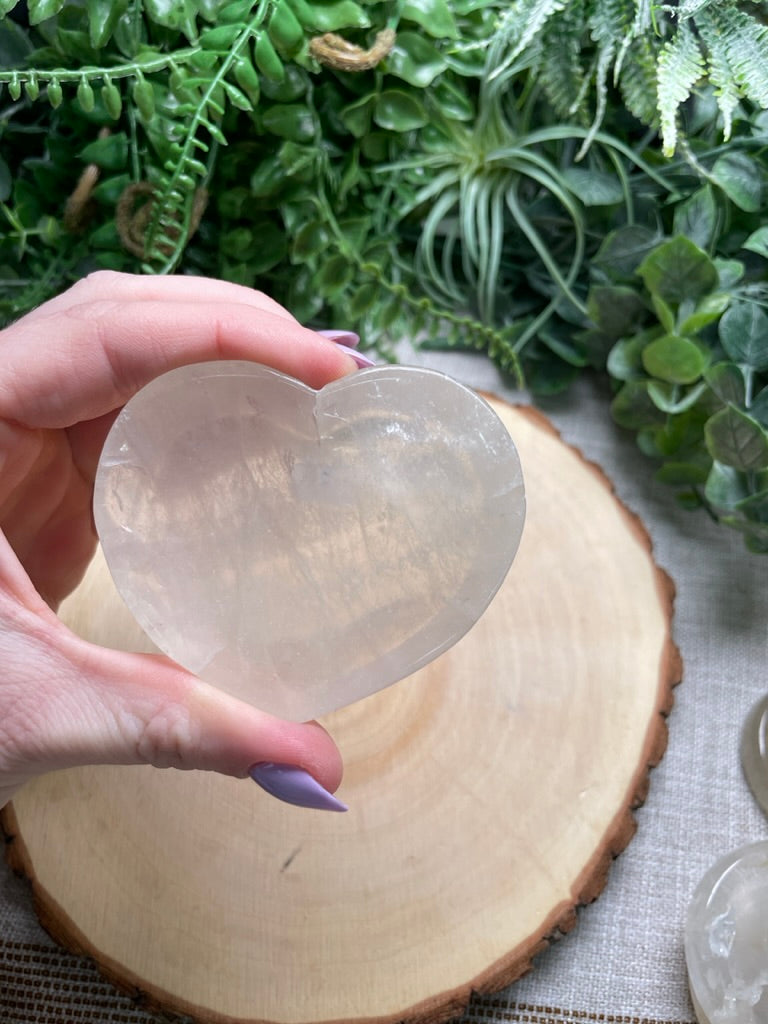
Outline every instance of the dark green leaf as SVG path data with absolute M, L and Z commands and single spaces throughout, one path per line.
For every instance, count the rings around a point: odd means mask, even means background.
M 705 185 L 686 200 L 675 207 L 673 222 L 674 233 L 688 238 L 703 250 L 709 250 L 715 242 L 718 224 L 718 211 L 711 185 Z
M 585 206 L 605 206 L 619 204 L 624 200 L 624 194 L 620 183 L 616 176 L 599 171 L 576 167 L 567 167 L 562 175 L 570 189 Z
M 713 293 L 704 297 L 692 312 L 682 320 L 679 326 L 679 333 L 687 335 L 696 333 L 719 318 L 728 307 L 730 300 L 730 296 L 724 293 Z
M 733 363 L 725 362 L 719 362 L 707 368 L 704 373 L 704 378 L 708 385 L 721 401 L 739 406 L 743 406 L 745 399 L 745 380 L 744 375 L 740 367 Z
M 319 270 L 313 277 L 313 286 L 320 290 L 321 294 L 327 297 L 331 297 L 337 294 L 348 284 L 352 277 L 352 269 L 348 261 L 340 255 L 330 257 L 324 261 Z
M 747 475 L 731 466 L 715 460 L 708 476 L 705 488 L 705 498 L 715 507 L 725 509 L 734 509 L 745 499 L 749 497 L 750 492 Z
M 29 22 L 32 25 L 36 25 L 58 13 L 64 5 L 65 0 L 29 0 L 28 4 Z
M 311 5 L 315 27 L 321 33 L 338 31 L 347 28 L 366 28 L 370 26 L 370 20 L 363 7 L 351 0 L 312 0 Z
M 680 236 L 660 245 L 644 259 L 638 270 L 650 292 L 657 295 L 670 305 L 678 305 L 686 299 L 697 301 L 716 287 L 718 280 L 717 270 L 707 254 L 687 238 Z
M 757 228 L 743 243 L 742 248 L 746 249 L 764 257 L 768 259 L 768 225 Z
M 445 0 L 405 0 L 400 10 L 401 19 L 419 24 L 428 34 L 438 38 L 459 38 L 459 33 L 449 3 Z
M 740 301 L 734 303 L 722 316 L 719 326 L 719 337 L 725 351 L 734 361 L 751 367 L 758 372 L 768 371 L 768 315 L 754 302 Z
M 304 225 L 296 234 L 293 241 L 293 259 L 297 262 L 301 263 L 328 250 L 331 240 L 329 229 L 321 222 L 313 221 Z
M 718 275 L 718 286 L 721 290 L 726 291 L 730 289 L 742 279 L 745 269 L 744 265 L 741 261 L 728 259 L 716 258 L 714 262 Z
M 87 7 L 90 42 L 94 48 L 99 49 L 106 45 L 113 33 L 117 23 L 127 9 L 128 0 L 88 0 Z
M 87 163 L 93 163 L 104 170 L 114 172 L 123 170 L 127 166 L 129 147 L 127 135 L 123 132 L 117 132 L 97 139 L 84 147 L 80 153 L 80 158 Z
M 642 357 L 643 350 L 658 334 L 657 329 L 649 329 L 619 340 L 613 347 L 608 356 L 606 367 L 610 375 L 615 379 L 625 381 L 645 376 L 643 368 Z
M 25 66 L 27 57 L 33 49 L 29 36 L 23 28 L 10 18 L 0 21 L 0 68 L 7 70 Z
M 673 486 L 699 486 L 704 484 L 707 479 L 709 463 L 707 459 L 707 464 L 703 465 L 692 462 L 681 462 L 671 461 L 666 463 L 656 472 L 655 477 L 659 482 Z
M 669 305 L 657 293 L 651 293 L 651 303 L 661 325 L 665 332 L 670 333 L 675 333 L 675 317 L 673 312 Z
M 430 85 L 434 79 L 444 71 L 447 65 L 443 56 L 435 46 L 422 36 L 411 32 L 399 32 L 392 50 L 386 59 L 387 71 L 417 87 L 424 88 Z
M 475 116 L 475 109 L 473 105 L 461 83 L 451 79 L 447 76 L 443 76 L 432 85 L 431 94 L 443 115 L 450 119 L 462 121 L 472 120 Z
M 659 242 L 659 234 L 641 225 L 634 225 L 617 229 L 607 235 L 593 260 L 593 266 L 601 271 L 611 280 L 618 280 L 630 278 L 634 275 L 641 263 Z
M 667 334 L 653 341 L 643 350 L 642 357 L 643 364 L 648 373 L 660 380 L 675 384 L 687 384 L 696 381 L 701 375 L 708 363 L 708 354 L 693 340 L 682 336 Z
M 712 177 L 738 208 L 747 212 L 758 212 L 761 207 L 763 189 L 761 167 L 755 159 L 745 152 L 736 150 L 724 154 L 717 159 L 711 170 Z
M 298 143 L 308 143 L 314 139 L 316 128 L 313 110 L 308 106 L 303 104 L 277 104 L 263 111 L 263 123 L 266 130 L 279 137 Z
M 728 406 L 710 418 L 705 425 L 705 438 L 708 449 L 713 458 L 736 469 L 746 472 L 768 468 L 768 435 L 758 421 L 733 406 Z
M 768 387 L 764 387 L 753 400 L 749 408 L 750 415 L 763 425 L 764 427 L 768 428 Z
M 390 131 L 401 132 L 411 131 L 425 125 L 428 121 L 428 116 L 425 108 L 420 101 L 408 93 L 398 90 L 392 89 L 383 91 L 376 99 L 373 116 L 374 120 L 380 127 Z
M 366 95 L 345 107 L 340 112 L 341 120 L 349 132 L 356 138 L 362 138 L 366 136 L 370 129 L 372 115 L 375 99 L 375 95 Z
M 648 310 L 640 295 L 630 287 L 618 285 L 595 285 L 588 290 L 587 311 L 590 318 L 605 334 L 612 338 L 620 338 L 635 331 L 647 318 Z
M 12 190 L 13 180 L 10 170 L 6 162 L 0 156 L 0 202 L 5 202 L 10 198 Z
M 648 394 L 647 385 L 645 381 L 629 381 L 624 384 L 611 403 L 611 411 L 614 419 L 621 426 L 633 430 L 637 430 L 641 428 L 663 423 L 666 417 L 655 405 Z

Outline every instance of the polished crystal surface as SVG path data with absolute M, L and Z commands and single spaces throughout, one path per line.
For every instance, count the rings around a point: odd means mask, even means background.
M 691 992 L 700 1024 L 766 1024 L 768 1020 L 768 839 L 742 848 L 720 859 L 707 873 L 697 888 L 690 906 L 686 925 L 685 950 Z
M 768 695 L 765 695 L 752 709 L 747 717 L 742 731 L 741 744 L 741 758 L 744 774 L 756 800 L 768 818 Z
M 115 583 L 134 616 L 161 650 L 203 679 L 272 713 L 298 721 L 344 706 L 414 672 L 458 640 L 481 615 L 508 572 L 520 539 L 526 505 L 517 451 L 504 425 L 484 399 L 441 373 L 412 367 L 377 367 L 357 372 L 316 391 L 271 369 L 247 362 L 217 362 L 184 367 L 156 379 L 126 405 L 107 438 L 96 479 L 94 511 L 97 530 Z

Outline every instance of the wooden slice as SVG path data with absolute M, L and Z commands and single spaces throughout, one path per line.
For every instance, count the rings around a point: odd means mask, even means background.
M 305 811 L 280 804 L 251 784 L 200 773 L 162 772 L 147 768 L 86 768 L 47 776 L 24 789 L 5 818 L 13 863 L 31 877 L 42 922 L 65 944 L 93 955 L 111 977 L 156 1004 L 210 1022 L 439 1021 L 460 1012 L 472 990 L 492 991 L 518 978 L 556 932 L 573 926 L 576 907 L 600 894 L 611 860 L 629 842 L 635 826 L 631 811 L 645 796 L 649 767 L 661 757 L 666 741 L 665 716 L 680 666 L 671 638 L 672 585 L 652 560 L 648 538 L 640 523 L 619 504 L 602 472 L 565 445 L 541 415 L 493 401 L 518 445 L 526 478 L 528 515 L 521 548 L 507 580 L 483 619 L 460 643 L 417 675 L 326 718 L 347 762 L 340 795 L 352 808 L 347 815 Z M 100 643 L 137 648 L 142 641 L 99 560 L 62 611 L 73 628 Z

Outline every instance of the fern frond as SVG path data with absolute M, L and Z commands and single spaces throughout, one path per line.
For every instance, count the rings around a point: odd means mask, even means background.
M 604 116 L 607 102 L 608 82 L 608 74 L 613 65 L 619 48 L 623 40 L 630 31 L 635 17 L 634 0 L 604 0 L 593 5 L 589 20 L 590 33 L 598 48 L 595 76 L 596 107 L 590 131 L 576 158 L 581 159 L 587 151 L 600 127 Z
M 734 5 L 721 4 L 712 8 L 707 12 L 710 28 L 720 36 L 721 44 L 733 72 L 733 79 L 744 96 L 763 108 L 768 108 L 768 26 Z
M 627 56 L 623 63 L 618 84 L 625 104 L 631 113 L 644 124 L 653 125 L 658 121 L 658 113 L 656 101 L 656 82 L 658 53 L 659 45 L 655 37 L 648 33 L 642 33 L 633 38 L 627 50 Z
M 673 156 L 677 141 L 677 114 L 680 106 L 689 98 L 691 90 L 697 81 L 703 76 L 705 69 L 704 60 L 698 41 L 689 21 L 682 23 L 675 35 L 664 46 L 658 58 L 657 71 L 657 101 L 661 124 L 663 151 L 666 156 Z
M 614 66 L 614 84 L 618 84 L 626 58 L 634 41 L 648 36 L 652 28 L 651 0 L 636 0 L 634 21 L 626 34 L 620 46 Z
M 486 64 L 488 70 L 484 82 L 490 87 L 512 70 L 517 60 L 538 37 L 550 18 L 567 6 L 568 0 L 514 0 L 503 17 L 491 41 Z
M 714 88 L 717 101 L 723 120 L 723 136 L 726 141 L 731 137 L 733 113 L 742 95 L 742 91 L 736 81 L 722 34 L 707 12 L 702 12 L 695 21 L 701 38 L 707 49 L 707 67 L 709 80 Z
M 585 72 L 581 59 L 584 38 L 587 28 L 586 12 L 584 0 L 573 0 L 559 16 L 548 21 L 542 32 L 542 61 L 539 69 L 538 78 L 556 114 L 562 117 L 584 119 Z

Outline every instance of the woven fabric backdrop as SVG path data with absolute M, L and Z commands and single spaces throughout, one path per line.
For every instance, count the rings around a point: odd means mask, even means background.
M 754 803 L 741 774 L 738 749 L 742 723 L 750 708 L 768 689 L 768 558 L 747 554 L 737 533 L 712 525 L 705 515 L 680 511 L 668 489 L 653 482 L 653 467 L 636 449 L 633 438 L 611 424 L 608 412 L 609 393 L 602 383 L 582 379 L 568 396 L 549 401 L 542 407 L 566 440 L 607 471 L 621 500 L 642 519 L 652 537 L 656 561 L 669 573 L 677 586 L 674 635 L 683 657 L 684 675 L 669 722 L 670 738 L 665 758 L 652 773 L 648 801 L 637 813 L 638 833 L 613 866 L 607 885 L 596 903 L 580 911 L 577 927 L 540 956 L 532 972 L 505 991 L 473 1000 L 461 1020 L 481 1024 L 504 1021 L 550 1024 L 601 1022 L 613 1024 L 690 1024 L 694 1018 L 688 995 L 682 945 L 686 908 L 698 880 L 719 855 L 768 835 L 768 823 Z M 0 868 L 0 1021 L 4 1024 L 150 1024 L 166 1019 L 143 1009 L 103 980 L 89 961 L 58 949 L 36 922 L 26 883 L 13 877 L 4 864 Z M 441 369 L 471 386 L 517 401 L 485 356 L 401 352 L 401 360 Z

